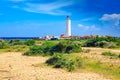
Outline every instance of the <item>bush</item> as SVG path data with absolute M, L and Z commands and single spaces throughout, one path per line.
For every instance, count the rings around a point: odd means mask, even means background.
M 120 58 L 120 54 L 119 53 L 118 58 Z
M 83 66 L 83 62 L 81 58 L 79 57 L 74 57 L 76 56 L 72 57 L 68 54 L 56 54 L 51 58 L 49 59 L 45 62 L 49 65 L 53 65 L 54 68 L 65 68 L 69 71 L 72 71 L 78 68 L 84 67 Z
M 61 42 L 56 44 L 52 44 L 48 42 L 46 42 L 41 45 L 32 47 L 33 48 L 29 48 L 31 49 L 24 54 L 25 55 L 34 55 L 43 54 L 41 55 L 46 56 L 50 55 L 50 56 L 56 53 L 72 53 L 76 52 L 75 53 L 83 51 L 82 50 L 79 44 L 78 43 L 70 42 Z
M 10 40 L 9 43 L 11 46 L 18 45 L 24 45 L 24 42 L 19 40 Z
M 117 48 L 117 44 L 112 42 L 108 43 L 108 46 L 106 47 L 111 48 Z
M 86 41 L 84 45 L 86 47 L 95 47 L 108 48 L 116 48 L 117 46 L 115 42 L 109 42 L 106 40 L 101 40 L 97 39 L 99 40 L 95 39 L 91 39 L 87 41 Z
M 0 49 L 10 48 L 9 47 L 11 46 L 5 41 L 1 41 L 0 44 Z
M 107 56 L 118 56 L 116 54 L 109 51 L 110 52 L 103 52 L 102 55 Z
M 34 46 L 32 47 L 31 47 L 29 51 L 25 52 L 24 55 L 32 56 L 41 55 L 43 54 L 43 48 L 42 50 L 41 46 Z
M 74 53 L 81 52 L 82 51 L 81 46 L 80 44 L 72 41 L 63 41 L 65 42 L 61 42 L 57 44 L 57 45 L 53 47 L 53 51 L 59 53 L 73 53 L 76 52 Z
M 84 43 L 85 48 L 86 47 L 96 47 L 97 46 L 96 43 L 97 41 L 93 39 L 91 39 L 87 41 Z
M 25 43 L 25 45 L 30 46 L 35 45 L 35 41 L 33 40 L 26 40 Z

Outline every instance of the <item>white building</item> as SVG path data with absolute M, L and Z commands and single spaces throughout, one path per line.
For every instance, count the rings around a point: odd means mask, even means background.
M 69 16 L 67 16 L 66 27 L 66 36 L 69 37 L 71 36 L 71 21 Z

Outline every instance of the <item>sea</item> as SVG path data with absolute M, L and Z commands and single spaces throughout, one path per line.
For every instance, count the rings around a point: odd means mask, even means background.
M 29 40 L 27 39 L 31 40 L 35 39 L 39 39 L 39 37 L 0 37 L 0 40 Z

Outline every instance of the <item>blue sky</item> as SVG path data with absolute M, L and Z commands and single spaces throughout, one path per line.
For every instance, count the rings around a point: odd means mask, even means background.
M 80 35 L 78 36 L 87 35 L 106 35 L 119 36 L 120 38 L 120 8 L 119 10 L 120 4 L 120 0 L 0 0 L 0 37 L 41 37 L 47 35 L 53 35 L 58 36 L 61 34 L 65 34 L 66 24 L 66 16 L 69 15 L 70 15 L 72 23 L 72 35 Z

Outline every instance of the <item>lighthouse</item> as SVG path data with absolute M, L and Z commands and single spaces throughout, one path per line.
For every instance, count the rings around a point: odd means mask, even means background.
M 66 25 L 66 36 L 69 37 L 71 36 L 71 21 L 69 16 L 67 16 Z

